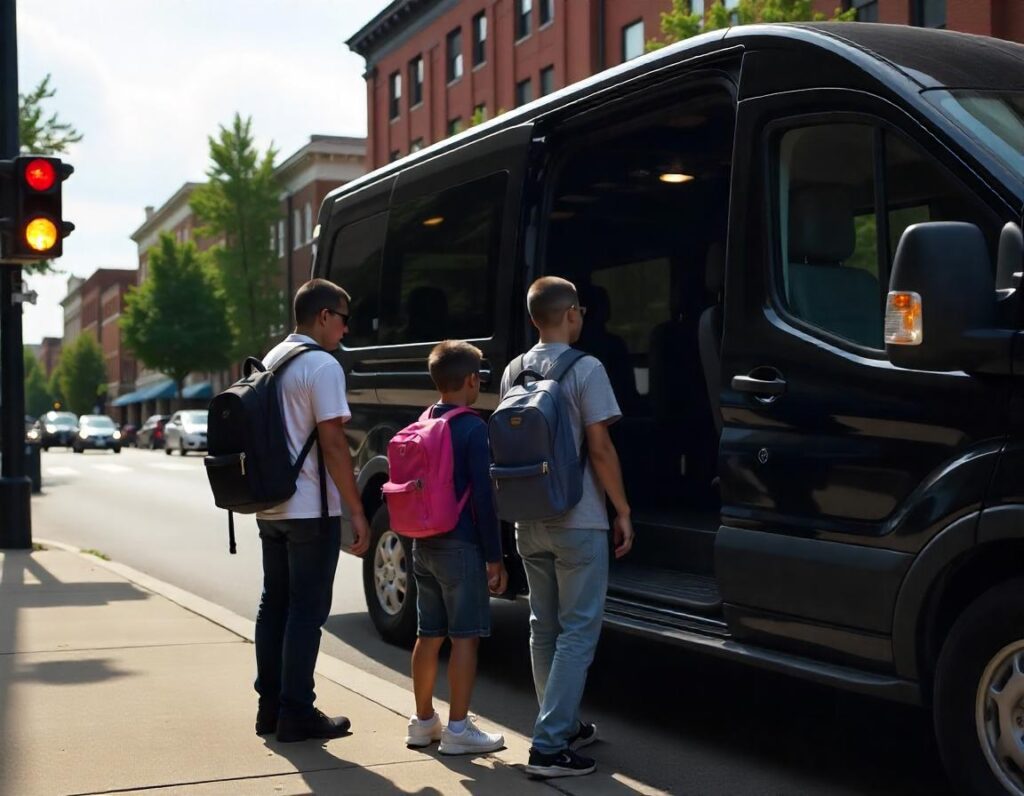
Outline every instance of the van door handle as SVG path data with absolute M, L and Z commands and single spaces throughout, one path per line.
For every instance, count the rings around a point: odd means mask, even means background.
M 741 392 L 753 393 L 758 396 L 767 397 L 770 401 L 786 392 L 787 383 L 777 371 L 773 371 L 771 374 L 765 373 L 770 378 L 761 378 L 751 375 L 737 375 L 732 378 L 731 383 L 732 389 Z

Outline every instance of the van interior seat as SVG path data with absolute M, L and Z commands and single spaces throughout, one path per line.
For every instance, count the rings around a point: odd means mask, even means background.
M 705 286 L 708 293 L 715 297 L 715 302 L 704 310 L 699 320 L 698 335 L 700 357 L 704 375 L 706 390 L 716 433 L 716 440 L 721 434 L 723 424 L 720 403 L 721 357 L 724 312 L 722 299 L 724 290 L 725 270 L 725 248 L 722 242 L 714 242 L 708 248 L 705 260 Z
M 840 186 L 813 186 L 800 189 L 791 194 L 789 213 L 789 256 L 787 294 L 790 308 L 798 317 L 839 336 L 870 347 L 880 348 L 882 343 L 881 300 L 877 278 L 862 268 L 845 265 L 857 249 L 853 206 L 849 192 Z

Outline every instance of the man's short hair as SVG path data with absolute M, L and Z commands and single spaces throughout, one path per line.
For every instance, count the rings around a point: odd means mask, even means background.
M 481 350 L 467 342 L 455 340 L 445 340 L 435 345 L 428 358 L 428 369 L 437 390 L 442 393 L 456 391 L 462 387 L 467 377 L 480 371 L 483 355 Z
M 351 299 L 349 294 L 342 288 L 329 280 L 317 278 L 308 281 L 298 288 L 294 297 L 293 308 L 296 325 L 306 325 L 314 321 L 318 314 L 325 309 L 337 310 L 342 301 L 349 303 Z
M 559 277 L 549 276 L 540 278 L 533 282 L 528 291 L 527 304 L 530 316 L 539 327 L 548 327 L 558 323 L 563 312 L 571 306 L 579 303 L 578 294 L 575 286 L 567 280 Z

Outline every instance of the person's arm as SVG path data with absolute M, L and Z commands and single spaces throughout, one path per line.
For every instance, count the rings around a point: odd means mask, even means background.
M 489 590 L 495 594 L 503 594 L 507 587 L 507 574 L 503 562 L 500 523 L 497 517 L 490 474 L 490 455 L 486 423 L 477 423 L 470 432 L 466 448 L 470 480 L 471 498 L 474 518 L 487 570 Z
M 587 426 L 585 430 L 590 464 L 599 482 L 603 487 L 615 509 L 616 515 L 613 525 L 616 558 L 620 558 L 629 552 L 633 544 L 634 534 L 631 522 L 631 511 L 626 497 L 619 458 L 609 433 L 607 422 L 597 422 Z
M 348 512 L 354 533 L 354 541 L 348 551 L 360 557 L 368 550 L 370 537 L 368 525 L 355 478 L 351 454 L 344 428 L 347 417 L 342 416 L 329 419 L 317 424 L 318 442 L 323 453 L 325 468 L 337 487 Z

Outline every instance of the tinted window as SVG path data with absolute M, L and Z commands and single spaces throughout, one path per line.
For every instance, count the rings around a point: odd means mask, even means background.
M 448 83 L 461 78 L 463 72 L 463 63 L 461 33 L 461 28 L 457 28 L 449 33 L 446 40 L 447 44 L 447 66 L 446 71 Z
M 387 344 L 433 342 L 448 338 L 477 339 L 492 335 L 495 282 L 499 252 L 501 217 L 507 174 L 500 173 L 392 207 L 390 216 L 381 291 L 380 343 Z
M 378 307 L 378 295 L 382 252 L 387 216 L 386 211 L 352 223 L 342 228 L 336 235 L 331 253 L 330 266 L 327 278 L 344 288 L 351 295 L 349 329 L 343 341 L 346 348 L 364 347 L 376 344 L 379 312 Z

